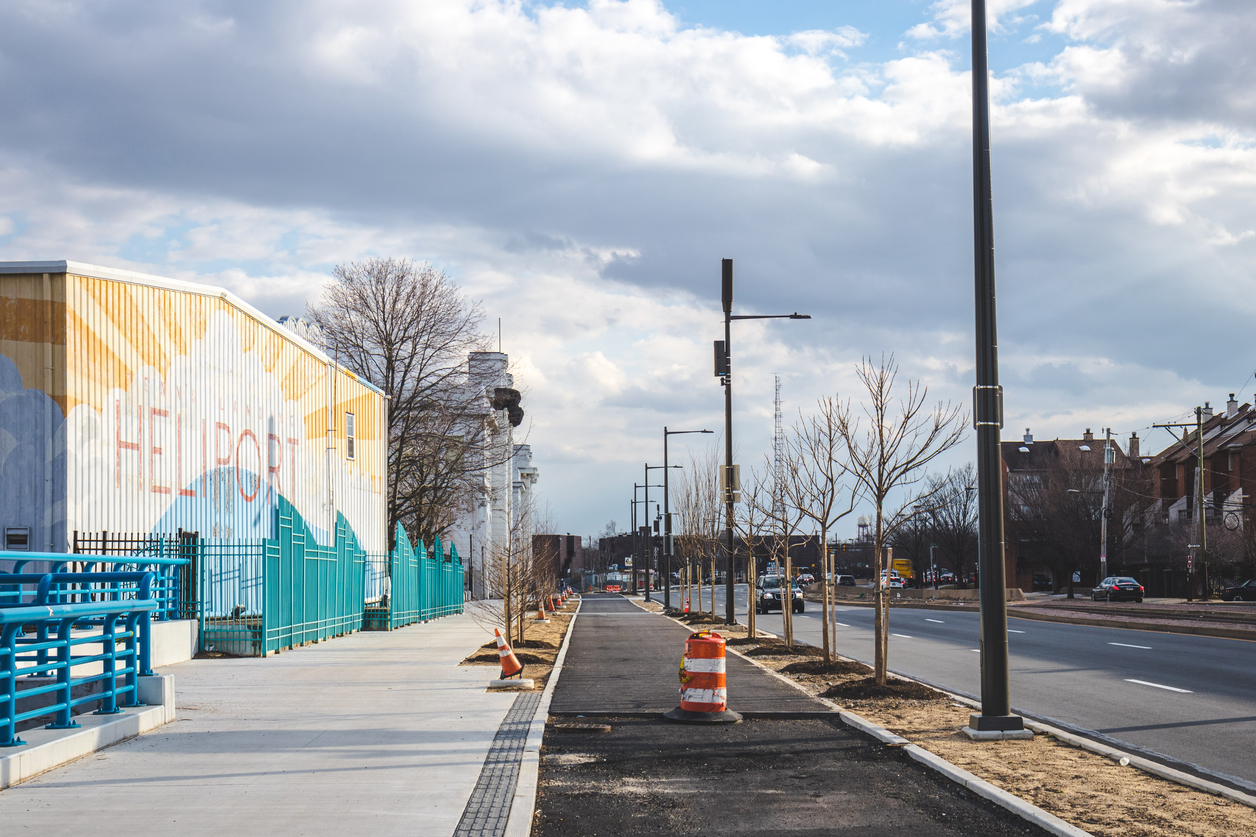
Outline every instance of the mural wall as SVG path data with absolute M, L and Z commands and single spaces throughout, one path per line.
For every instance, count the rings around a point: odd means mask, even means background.
M 171 532 L 178 528 L 196 530 L 207 540 L 233 541 L 272 537 L 278 498 L 287 498 L 322 545 L 331 545 L 339 512 L 367 552 L 386 552 L 384 502 L 386 463 L 384 399 L 377 390 L 332 364 L 321 352 L 242 303 L 213 288 L 97 269 L 96 275 L 60 274 L 41 285 L 37 276 L 0 276 L 0 354 L 0 409 L 17 399 L 9 413 L 0 413 L 0 432 L 47 439 L 47 450 L 20 454 L 19 469 L 33 457 L 46 459 L 53 499 L 50 510 L 39 505 L 39 486 L 5 476 L 21 501 L 0 500 L 0 525 L 32 517 L 53 530 L 53 541 L 72 531 Z M 33 332 L 2 316 L 6 300 L 9 308 L 41 308 L 62 325 Z M 20 446 L 0 434 L 1 471 Z

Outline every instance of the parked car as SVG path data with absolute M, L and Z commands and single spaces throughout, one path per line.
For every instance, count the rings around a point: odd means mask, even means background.
M 1241 584 L 1225 588 L 1222 592 L 1221 596 L 1224 601 L 1256 601 L 1256 579 L 1251 579 Z
M 815 583 L 815 577 L 808 573 L 801 573 L 795 582 L 800 585 L 807 585 Z
M 848 586 L 852 587 L 856 586 L 855 578 L 851 575 L 836 575 L 836 584 L 842 586 Z
M 783 611 L 783 601 L 790 595 L 785 589 L 792 590 L 792 610 L 796 613 L 801 613 L 805 611 L 805 605 L 801 588 L 792 583 L 783 589 L 782 580 L 776 576 L 761 576 L 756 583 L 756 596 L 755 603 L 756 613 L 766 613 L 774 609 L 779 609 Z
M 1130 577 L 1108 577 L 1092 590 L 1092 601 L 1098 601 L 1102 599 L 1110 602 L 1124 599 L 1143 602 L 1144 588 L 1138 581 Z

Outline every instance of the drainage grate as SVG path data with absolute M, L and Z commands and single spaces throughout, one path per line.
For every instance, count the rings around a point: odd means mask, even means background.
M 541 692 L 519 694 L 505 717 L 493 741 L 479 777 L 453 837 L 500 837 L 505 831 L 516 787 L 521 759 L 531 723 L 541 700 Z

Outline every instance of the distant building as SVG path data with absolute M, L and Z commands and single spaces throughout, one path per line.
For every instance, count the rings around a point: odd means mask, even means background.
M 467 567 L 466 582 L 475 598 L 499 597 L 500 593 L 485 582 L 484 566 L 508 544 L 513 533 L 519 529 L 519 517 L 531 508 L 533 487 L 539 478 L 539 471 L 532 463 L 532 448 L 528 445 L 514 443 L 514 430 L 524 418 L 520 392 L 514 388 L 513 376 L 507 372 L 509 356 L 499 352 L 472 352 L 468 358 L 468 399 L 471 405 L 468 421 L 479 425 L 468 429 L 468 435 L 481 437 L 483 441 L 472 454 L 468 465 L 476 475 L 476 484 L 467 508 L 446 536 L 457 548 Z

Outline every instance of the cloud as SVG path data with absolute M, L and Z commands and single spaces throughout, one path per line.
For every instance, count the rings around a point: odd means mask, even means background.
M 718 259 L 735 258 L 739 311 L 813 314 L 812 322 L 739 323 L 734 334 L 736 441 L 750 463 L 770 441 L 773 374 L 782 373 L 790 411 L 825 393 L 850 392 L 857 358 L 890 350 L 938 395 L 966 404 L 972 368 L 971 111 L 967 58 L 953 43 L 967 32 L 966 3 L 937 2 L 894 60 L 852 64 L 842 54 L 884 33 L 844 27 L 771 36 L 682 27 L 661 2 L 598 2 L 566 6 L 499 1 L 297 0 L 108 4 L 19 0 L 0 7 L 0 99 L 9 127 L 0 143 L 0 219 L 14 219 L 0 247 L 2 258 L 73 258 L 225 285 L 274 315 L 300 313 L 335 263 L 376 255 L 424 258 L 449 271 L 497 319 L 523 385 L 542 487 L 590 531 L 607 518 L 608 492 L 638 477 L 641 459 L 657 455 L 659 427 L 722 423 L 722 392 L 710 373 L 712 340 L 720 337 Z M 1234 389 L 1250 370 L 1230 343 L 1246 331 L 1256 273 L 1256 156 L 1247 4 L 1057 0 L 1037 30 L 1065 44 L 993 78 L 993 166 L 1001 347 L 1011 423 L 1067 437 L 1082 425 L 1145 426 L 1179 400 L 1189 405 Z M 1027 1 L 991 2 L 992 31 L 1036 26 Z M 1204 364 L 1190 347 L 1215 347 Z

